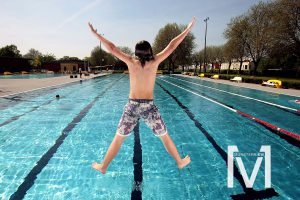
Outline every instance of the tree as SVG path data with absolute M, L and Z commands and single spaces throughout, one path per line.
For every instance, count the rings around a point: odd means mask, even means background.
M 220 74 L 221 70 L 222 63 L 225 61 L 224 49 L 224 45 L 219 45 L 221 46 L 216 46 L 215 50 L 216 58 L 216 62 L 218 65 L 219 70 L 218 70 Z
M 194 74 L 195 73 L 197 73 L 197 66 L 199 66 L 200 67 L 199 71 L 200 69 L 199 73 L 201 73 L 201 64 L 203 63 L 204 65 L 204 50 L 200 50 L 202 51 L 195 52 L 192 56 L 192 61 L 195 66 Z
M 192 52 L 195 47 L 195 36 L 191 33 L 189 33 L 183 41 L 177 48 L 167 59 L 167 60 L 162 63 L 164 66 L 167 62 L 168 64 L 168 70 L 170 73 L 172 66 L 172 70 L 174 73 L 175 65 L 181 65 L 183 66 L 191 61 Z M 169 43 L 169 42 L 183 31 L 186 27 L 186 26 L 174 23 L 172 24 L 167 24 L 165 27 L 161 28 L 155 38 L 154 44 L 153 45 L 153 49 L 154 53 L 158 53 L 164 49 Z
M 134 53 L 129 47 L 123 46 L 119 46 L 118 48 L 123 52 L 131 56 L 135 55 L 134 54 Z
M 91 61 L 91 57 L 84 57 L 83 60 L 84 61 L 86 65 L 90 65 Z
M 249 41 L 249 26 L 246 15 L 242 15 L 231 19 L 231 21 L 228 25 L 224 33 L 225 38 L 228 39 L 226 48 L 225 49 L 225 50 L 230 52 L 224 54 L 228 55 L 233 57 L 230 59 L 230 64 L 231 66 L 231 59 L 236 59 L 236 60 L 240 62 L 239 73 L 238 71 L 239 75 L 241 72 L 242 64 L 244 61 L 245 57 L 247 57 L 248 53 L 246 50 L 247 44 L 248 39 Z M 229 59 L 228 57 L 227 60 Z
M 128 67 L 126 63 L 117 58 L 113 56 L 112 56 L 114 59 L 114 68 L 118 69 L 119 70 L 126 70 Z M 131 56 L 134 56 L 134 52 L 128 47 L 124 46 L 118 46 L 119 49 L 123 52 Z
M 84 57 L 83 60 L 87 62 L 90 62 L 90 57 Z
M 75 57 L 63 56 L 63 57 L 58 60 L 81 60 L 77 57 Z
M 220 66 L 219 67 L 219 74 L 220 72 L 220 68 L 223 61 L 224 63 L 224 60 L 223 45 L 217 46 L 215 46 L 211 45 L 213 46 L 208 46 L 206 49 L 206 61 L 209 63 L 211 63 L 211 72 L 213 71 L 216 65 Z M 203 52 L 204 52 L 204 50 L 200 51 Z
M 31 65 L 37 68 L 39 68 L 42 64 L 42 63 L 54 61 L 56 60 L 56 58 L 54 54 L 48 53 L 43 55 L 42 53 L 35 49 L 32 48 L 22 57 L 31 59 L 30 64 L 31 62 Z
M 56 59 L 56 58 L 54 54 L 46 53 L 48 54 L 43 55 L 40 57 L 41 61 L 41 63 L 49 62 L 57 60 Z
M 35 49 L 31 48 L 23 57 L 26 58 L 31 59 L 30 62 L 31 65 L 37 68 L 38 67 L 40 67 L 42 63 L 41 62 L 42 53 Z
M 270 10 L 269 4 L 261 2 L 260 3 L 251 7 L 247 14 L 246 21 L 248 27 L 245 31 L 247 32 L 246 45 L 246 49 L 252 59 L 254 65 L 254 69 L 252 71 L 253 74 L 256 74 L 259 63 L 263 58 L 267 58 L 271 48 L 272 44 L 271 30 L 273 25 L 270 19 L 270 13 L 269 8 Z
M 21 58 L 23 56 L 19 53 L 21 52 L 17 49 L 17 46 L 12 44 L 13 45 L 8 45 L 0 49 L 0 56 L 5 57 L 17 58 Z
M 210 63 L 211 65 L 210 73 L 211 72 L 213 71 L 214 62 L 216 61 L 214 50 L 215 46 L 210 45 L 212 46 L 207 46 L 206 49 L 206 64 Z M 206 65 L 205 67 L 207 67 Z
M 270 9 L 270 19 L 273 25 L 270 30 L 272 35 L 272 48 L 270 53 L 270 57 L 273 61 L 275 60 L 276 65 L 281 66 L 284 68 L 293 67 L 297 64 L 300 65 L 300 50 L 299 52 L 300 46 L 300 2 L 296 0 L 278 0 L 269 4 Z M 300 69 L 299 65 L 298 68 Z
M 261 2 L 253 6 L 243 15 L 233 18 L 225 30 L 224 34 L 228 44 L 226 50 L 229 51 L 228 45 L 235 51 L 228 53 L 237 58 L 240 63 L 240 73 L 242 64 L 244 58 L 251 58 L 255 68 L 251 68 L 251 73 L 256 74 L 259 67 L 266 69 L 271 66 L 285 68 L 289 67 L 293 68 L 294 67 L 300 64 L 300 4 L 299 0 L 275 0 L 271 2 Z M 300 67 L 298 66 L 298 72 L 300 75 Z
M 181 33 L 180 32 L 178 25 L 174 23 L 175 24 L 167 24 L 165 27 L 161 28 L 155 38 L 155 40 L 153 46 L 153 53 L 157 54 L 158 53 L 164 49 L 174 37 Z M 168 62 L 168 71 L 170 72 L 171 65 L 174 70 L 176 57 L 175 52 L 174 52 L 167 58 L 168 59 L 161 64 L 164 65 Z
M 224 58 L 225 62 L 228 62 L 229 63 L 227 71 L 227 74 L 229 74 L 230 69 L 232 62 L 234 58 L 239 57 L 236 54 L 235 46 L 236 46 L 230 39 L 224 46 L 223 52 L 224 54 Z
M 27 53 L 22 57 L 27 58 L 34 59 L 35 58 L 42 55 L 42 53 L 37 50 L 33 48 L 32 48 L 27 52 L 29 53 Z
M 92 50 L 90 58 L 90 63 L 95 66 L 106 65 L 112 65 L 117 61 L 115 57 L 105 51 L 101 49 L 101 52 L 99 46 L 97 46 Z
M 100 47 L 98 46 L 97 46 L 92 50 L 91 54 L 90 59 L 91 64 L 95 66 L 100 66 L 101 61 L 102 57 L 101 59 Z

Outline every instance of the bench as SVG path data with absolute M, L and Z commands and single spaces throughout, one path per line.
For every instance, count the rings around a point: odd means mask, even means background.
M 230 80 L 230 81 L 237 82 L 237 83 L 242 82 L 242 77 L 235 77 L 231 79 Z

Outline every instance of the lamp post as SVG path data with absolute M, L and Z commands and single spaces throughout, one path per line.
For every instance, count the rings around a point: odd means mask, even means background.
M 101 40 L 100 42 L 100 67 L 102 63 L 103 58 L 102 60 L 101 58 L 101 50 L 102 52 L 101 47 Z M 104 34 L 99 34 L 102 36 L 104 36 Z
M 204 56 L 204 72 L 206 72 L 206 63 L 207 65 L 206 61 L 207 63 L 206 58 L 206 43 L 207 29 L 207 22 L 209 19 L 209 17 L 205 18 L 207 19 L 204 19 L 205 24 L 206 22 L 205 35 L 205 41 Z

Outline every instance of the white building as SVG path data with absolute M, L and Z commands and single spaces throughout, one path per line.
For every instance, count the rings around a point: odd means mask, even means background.
M 254 64 L 251 61 L 247 60 L 245 60 L 242 64 L 241 70 L 244 71 L 249 71 L 251 66 Z M 240 62 L 236 61 L 235 61 L 231 63 L 230 70 L 239 70 L 240 66 Z M 221 70 L 228 70 L 229 64 L 230 63 L 222 63 L 221 68 Z

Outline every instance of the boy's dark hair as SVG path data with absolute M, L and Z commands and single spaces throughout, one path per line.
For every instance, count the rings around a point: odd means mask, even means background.
M 138 42 L 135 47 L 135 55 L 140 61 L 143 68 L 144 66 L 146 61 L 149 61 L 154 59 L 151 45 L 150 44 L 150 43 L 144 40 Z

